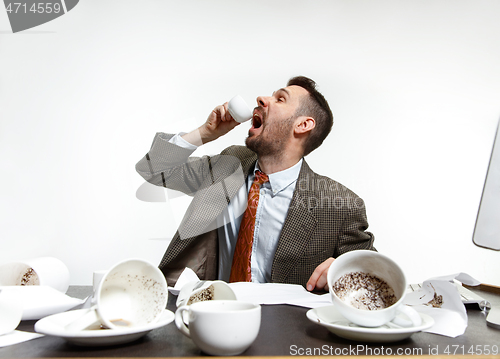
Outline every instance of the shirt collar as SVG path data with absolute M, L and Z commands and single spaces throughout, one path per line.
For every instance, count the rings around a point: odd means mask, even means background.
M 297 180 L 299 175 L 303 160 L 302 157 L 298 163 L 291 167 L 281 171 L 268 175 L 269 179 L 269 184 L 272 190 L 273 196 L 286 188 Z M 253 172 L 253 178 L 256 170 L 260 170 L 257 160 Z

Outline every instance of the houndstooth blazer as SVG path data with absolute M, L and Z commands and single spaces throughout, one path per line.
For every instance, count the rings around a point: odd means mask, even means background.
M 148 154 L 136 164 L 136 169 L 148 182 L 193 195 L 193 199 L 177 231 L 169 245 L 159 265 L 166 278 L 169 285 L 173 286 L 184 268 L 189 267 L 195 271 L 200 279 L 212 280 L 218 278 L 218 244 L 217 217 L 225 208 L 245 181 L 249 173 L 254 167 L 257 157 L 254 152 L 243 146 L 232 146 L 222 151 L 220 155 L 197 158 L 189 157 L 191 152 L 167 142 L 173 135 L 158 133 Z M 305 286 L 314 269 L 329 257 L 335 257 L 352 250 L 365 249 L 376 250 L 373 246 L 374 236 L 367 230 L 368 224 L 363 200 L 343 185 L 327 177 L 318 175 L 303 161 L 289 209 L 279 239 L 272 266 L 271 282 L 299 284 Z

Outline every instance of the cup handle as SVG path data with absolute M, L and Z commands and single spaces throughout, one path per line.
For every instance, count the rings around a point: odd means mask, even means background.
M 422 320 L 420 314 L 413 308 L 409 306 L 405 305 L 400 305 L 398 308 L 398 312 L 406 315 L 409 319 L 409 320 L 404 319 L 399 316 L 397 316 L 393 319 L 393 323 L 402 327 L 420 326 L 422 324 Z
M 79 317 L 74 320 L 65 326 L 65 329 L 72 332 L 84 330 L 92 326 L 100 326 L 100 319 L 98 315 L 95 307 L 91 307 L 84 313 Z
M 189 311 L 189 307 L 183 305 L 176 310 L 175 317 L 175 323 L 180 332 L 186 336 L 190 338 L 191 338 L 189 329 L 186 325 L 183 319 L 184 316 L 183 313 Z

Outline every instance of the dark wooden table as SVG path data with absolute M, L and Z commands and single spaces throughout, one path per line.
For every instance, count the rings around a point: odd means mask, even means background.
M 395 343 L 371 344 L 345 340 L 331 333 L 325 328 L 311 322 L 306 317 L 307 308 L 285 305 L 263 305 L 262 310 L 262 323 L 258 337 L 252 346 L 242 356 L 273 356 L 342 354 L 347 355 L 390 355 L 401 354 L 411 356 L 429 356 L 455 354 L 478 357 L 479 351 L 494 345 L 500 346 L 500 330 L 487 326 L 484 313 L 475 305 L 467 307 L 469 322 L 465 334 L 455 338 L 425 333 L 415 333 L 409 338 Z M 118 346 L 98 347 L 86 347 L 73 345 L 60 338 L 47 336 L 12 346 L 0 348 L 0 358 L 75 357 L 168 357 L 205 356 L 191 340 L 180 333 L 173 322 L 163 327 L 156 329 L 135 342 Z M 79 298 L 84 298 L 91 292 L 91 287 L 70 287 L 68 295 Z M 500 295 L 480 291 L 479 294 L 494 304 L 500 306 Z M 33 331 L 35 321 L 23 321 L 18 328 L 20 330 Z M 175 311 L 175 297 L 170 295 L 167 309 Z

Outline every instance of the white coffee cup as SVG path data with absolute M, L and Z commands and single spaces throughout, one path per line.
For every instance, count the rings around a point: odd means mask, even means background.
M 92 306 L 83 313 L 81 317 L 70 323 L 65 328 L 69 331 L 78 331 L 88 329 L 95 329 L 101 326 L 111 329 L 123 329 L 139 327 L 154 323 L 160 318 L 166 307 L 168 296 L 167 282 L 161 271 L 155 266 L 143 259 L 128 259 L 113 266 L 102 278 L 92 299 Z
M 330 293 L 333 303 L 340 313 L 347 319 L 353 323 L 365 327 L 377 327 L 392 321 L 395 324 L 406 327 L 411 326 L 417 326 L 421 324 L 421 316 L 412 308 L 403 304 L 403 302 L 407 287 L 406 277 L 398 264 L 388 257 L 378 252 L 366 250 L 356 250 L 344 254 L 335 259 L 328 270 L 327 279 Z M 379 278 L 386 282 L 394 291 L 396 302 L 389 306 L 382 309 L 375 310 L 359 309 L 349 303 L 350 298 L 345 301 L 339 298 L 334 290 L 334 285 L 338 279 L 347 274 L 356 272 L 366 273 Z M 399 316 L 400 312 L 404 314 L 410 319 L 406 320 Z
M 97 290 L 100 283 L 107 272 L 106 270 L 99 270 L 93 272 L 93 280 L 92 282 L 93 292 L 94 294 Z
M 259 332 L 261 320 L 261 308 L 259 304 L 232 300 L 217 300 L 213 301 L 206 301 L 194 303 L 189 306 L 182 306 L 178 308 L 175 314 L 175 322 L 178 329 L 185 335 L 191 338 L 196 345 L 204 352 L 211 355 L 238 355 L 245 351 L 255 340 Z M 184 322 L 183 317 L 189 318 L 189 329 Z
M 181 289 L 176 302 L 177 307 L 184 305 L 189 305 L 198 301 L 215 300 L 236 300 L 236 296 L 234 292 L 226 282 L 219 280 L 213 281 L 195 281 L 186 283 Z
M 251 119 L 253 115 L 253 112 L 244 100 L 240 95 L 237 95 L 231 99 L 228 104 L 228 110 L 231 115 L 237 122 L 242 123 L 247 121 Z
M 18 298 L 10 293 L 0 289 L 0 335 L 6 334 L 11 332 L 15 330 L 19 324 L 22 318 L 23 312 L 23 307 Z
M 70 275 L 67 266 L 59 259 L 52 257 L 38 257 L 36 258 L 24 259 L 11 262 L 0 265 L 0 286 L 12 286 L 39 285 L 50 286 L 61 292 L 65 293 L 69 286 Z

